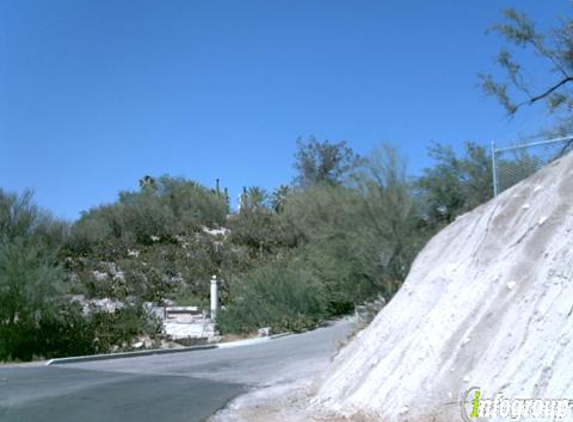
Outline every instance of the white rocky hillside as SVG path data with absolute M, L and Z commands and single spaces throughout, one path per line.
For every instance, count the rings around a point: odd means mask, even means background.
M 372 323 L 338 356 L 318 391 L 318 402 L 327 408 L 347 415 L 364 416 L 367 421 L 460 421 L 459 396 L 467 387 L 480 386 L 483 397 L 490 397 L 500 390 L 509 398 L 573 398 L 573 154 L 569 154 L 487 203 L 459 218 L 433 238 L 419 255 L 403 287 Z

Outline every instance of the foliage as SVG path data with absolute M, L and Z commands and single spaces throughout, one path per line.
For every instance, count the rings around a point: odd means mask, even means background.
M 405 175 L 405 165 L 394 149 L 386 145 L 364 160 L 359 172 L 352 177 L 355 181 L 353 186 L 323 184 L 310 187 L 289 197 L 281 216 L 291 228 L 289 232 L 298 236 L 301 246 L 296 253 L 301 259 L 300 265 L 304 265 L 324 282 L 328 300 L 329 312 L 334 315 L 347 312 L 357 304 L 371 299 L 381 294 L 388 298 L 393 295 L 407 274 L 410 264 L 428 235 L 419 229 L 419 209 L 412 187 Z
M 33 195 L 31 191 L 26 191 L 20 195 L 8 193 L 0 189 L 0 236 L 3 241 L 9 242 L 19 240 L 25 240 L 30 243 L 34 243 L 45 252 L 49 251 L 56 250 L 60 245 L 67 235 L 69 228 L 67 224 L 61 221 L 55 219 L 48 213 L 38 208 L 33 202 Z
M 285 202 L 287 201 L 288 197 L 292 192 L 292 187 L 283 184 L 276 188 L 273 192 L 271 196 L 271 205 L 272 209 L 275 213 L 279 213 L 283 210 Z
M 169 242 L 177 236 L 196 232 L 203 227 L 216 227 L 224 224 L 228 210 L 225 197 L 196 183 L 177 178 L 162 176 L 156 180 L 152 178 L 146 179 L 139 192 L 121 192 L 116 203 L 97 207 L 83 214 L 80 220 L 74 225 L 69 246 L 70 252 L 74 254 L 88 254 L 95 251 L 105 259 L 106 255 L 115 256 L 119 250 L 142 245 L 149 246 L 158 241 Z
M 368 297 L 371 289 L 375 289 L 376 277 L 368 279 L 372 265 L 376 260 L 371 260 L 372 250 L 364 239 L 371 239 L 363 230 L 361 214 L 362 203 L 359 193 L 352 189 L 333 185 L 324 184 L 314 186 L 292 195 L 286 203 L 281 218 L 285 227 L 291 228 L 287 231 L 297 238 L 300 245 L 294 252 L 300 259 L 298 263 L 324 282 L 329 309 L 332 314 L 340 314 L 352 309 L 355 302 L 363 300 Z
M 570 18 L 563 20 L 560 26 L 552 29 L 546 33 L 540 33 L 528 16 L 513 9 L 507 9 L 503 12 L 506 22 L 494 25 L 492 29 L 503 37 L 507 43 L 511 46 L 531 51 L 543 62 L 555 78 L 543 86 L 532 86 L 528 81 L 524 67 L 515 56 L 515 51 L 511 51 L 504 47 L 500 52 L 497 59 L 497 64 L 505 71 L 506 80 L 502 82 L 497 81 L 490 75 L 481 75 L 482 83 L 485 92 L 497 98 L 505 108 L 509 114 L 514 114 L 517 110 L 525 105 L 531 105 L 539 101 L 545 101 L 550 111 L 564 110 L 570 113 L 573 108 L 573 99 L 570 88 L 573 78 L 573 22 Z M 521 99 L 516 99 L 521 95 Z
M 225 224 L 228 211 L 227 199 L 219 192 L 210 190 L 196 183 L 179 178 L 164 176 L 157 178 L 146 176 L 140 180 L 140 190 L 136 192 L 121 192 L 117 202 L 97 207 L 84 214 L 72 229 L 71 235 L 61 256 L 66 258 L 66 268 L 81 284 L 80 292 L 92 297 L 110 297 L 122 299 L 130 297 L 159 302 L 177 295 L 206 294 L 206 281 L 217 271 L 221 258 L 220 243 L 203 230 L 212 227 L 219 227 Z
M 319 280 L 311 274 L 293 264 L 287 265 L 278 262 L 260 268 L 244 276 L 244 279 L 233 284 L 233 299 L 218 316 L 218 327 L 224 333 L 247 333 L 262 327 L 271 327 L 274 332 L 289 331 L 296 332 L 315 327 L 326 315 L 326 311 L 323 288 Z
M 94 310 L 88 315 L 84 315 L 77 304 L 62 302 L 57 314 L 46 317 L 35 324 L 20 324 L 16 327 L 0 327 L 0 360 L 21 360 L 26 361 L 39 358 L 47 359 L 60 357 L 104 353 L 108 353 L 115 350 L 130 350 L 129 345 L 135 336 L 142 335 L 156 335 L 159 327 L 149 322 L 149 318 L 141 306 L 131 305 L 113 312 L 98 311 Z
M 417 183 L 420 190 L 420 194 L 425 205 L 425 217 L 430 225 L 438 227 L 453 221 L 455 217 L 472 209 L 490 199 L 493 195 L 492 190 L 493 182 L 491 164 L 491 159 L 486 148 L 472 142 L 467 142 L 464 147 L 464 156 L 458 156 L 451 147 L 435 143 L 431 148 L 429 154 L 436 162 L 435 166 L 427 169 Z
M 300 138 L 297 142 L 297 149 L 294 166 L 298 174 L 295 179 L 295 183 L 299 186 L 305 188 L 317 184 L 325 183 L 334 185 L 343 183 L 356 167 L 360 164 L 361 160 L 344 141 L 336 143 L 332 143 L 327 140 L 319 142 L 312 136 L 307 142 L 303 142 Z
M 296 175 L 292 186 L 282 185 L 270 192 L 259 186 L 244 188 L 238 213 L 230 213 L 227 192 L 209 188 L 183 178 L 143 176 L 136 191 L 121 191 L 117 201 L 88 210 L 73 226 L 57 220 L 35 206 L 28 191 L 20 196 L 0 192 L 0 359 L 19 359 L 102 352 L 128 347 L 135 335 L 154 335 L 157 329 L 141 305 L 143 301 L 206 305 L 209 297 L 209 280 L 215 273 L 221 281 L 221 300 L 225 307 L 217 322 L 223 332 L 249 332 L 268 325 L 275 331 L 299 331 L 317 326 L 322 320 L 350 312 L 364 303 L 382 297 L 388 300 L 398 290 L 419 250 L 430 236 L 460 215 L 489 200 L 492 195 L 492 168 L 488 149 L 469 141 L 459 153 L 449 146 L 434 143 L 429 152 L 435 163 L 416 180 L 407 178 L 405 161 L 392 146 L 384 145 L 363 159 L 344 142 L 317 141 L 313 136 L 306 141 L 298 140 L 294 164 Z M 573 127 L 570 118 L 573 102 L 571 87 L 573 68 L 573 27 L 570 19 L 564 20 L 561 26 L 542 35 L 526 16 L 510 9 L 504 12 L 506 22 L 492 27 L 513 49 L 502 49 L 497 60 L 507 79 L 499 81 L 490 75 L 481 75 L 484 91 L 500 100 L 511 116 L 525 105 L 546 101 L 550 110 L 566 118 L 558 130 Z M 539 86 L 531 86 L 518 54 L 531 51 L 548 64 L 555 79 Z M 538 169 L 541 161 L 522 152 L 510 159 L 505 155 L 498 157 L 499 174 L 527 175 Z M 120 300 L 125 305 L 113 313 L 93 309 L 87 313 L 69 299 L 72 294 Z
M 246 213 L 257 210 L 263 208 L 268 208 L 270 197 L 267 191 L 263 188 L 257 186 L 253 186 L 248 188 L 245 188 L 241 196 L 240 211 L 242 213 Z
M 59 225 L 47 214 L 38 209 L 31 201 L 33 196 L 27 191 L 21 196 L 7 194 L 0 190 L 0 359 L 8 355 L 12 355 L 12 349 L 21 332 L 37 330 L 43 322 L 57 317 L 61 295 L 65 291 L 61 269 L 55 265 L 55 249 L 61 234 L 59 230 L 53 230 Z
M 290 192 L 288 187 L 282 186 L 274 196 L 269 195 L 264 189 L 253 187 L 246 189 L 242 196 L 242 204 L 238 213 L 229 217 L 227 223 L 230 230 L 229 241 L 233 245 L 244 249 L 252 260 L 260 259 L 264 260 L 277 254 L 282 249 L 295 247 L 297 239 L 289 231 L 277 214 L 279 209 L 283 208 Z
M 89 338 L 82 337 L 83 341 L 84 353 L 92 354 L 99 353 L 108 353 L 117 349 L 128 350 L 133 339 L 137 336 L 146 335 L 153 336 L 159 333 L 159 326 L 149 316 L 141 305 L 137 303 L 132 303 L 125 306 L 112 312 L 98 311 L 93 311 L 87 316 L 83 320 L 84 329 L 81 331 L 89 333 Z
M 415 193 L 413 184 L 407 177 L 405 159 L 399 155 L 396 149 L 388 144 L 383 144 L 380 148 L 374 151 L 363 166 L 358 178 L 358 185 L 363 197 L 365 233 L 370 233 L 374 239 L 371 247 L 376 251 L 376 261 L 381 262 L 383 268 L 380 272 L 383 282 L 382 294 L 388 299 L 395 293 L 407 275 L 411 264 L 419 251 L 433 232 L 422 226 L 420 202 Z
M 69 286 L 65 283 L 64 270 L 57 262 L 57 255 L 66 235 L 66 224 L 59 222 L 33 204 L 31 193 L 27 192 L 20 196 L 0 191 L 0 360 L 14 359 L 29 360 L 38 357 L 48 358 L 70 354 L 92 353 L 109 350 L 115 345 L 131 340 L 132 336 L 150 330 L 146 325 L 147 318 L 140 307 L 128 306 L 115 313 L 102 313 L 94 312 L 89 316 L 83 315 L 78 305 L 71 303 L 68 296 Z
M 301 146 L 297 158 L 303 182 L 294 188 L 283 185 L 270 194 L 260 187 L 245 188 L 239 212 L 228 215 L 227 199 L 219 193 L 182 179 L 143 177 L 138 192 L 121 192 L 118 201 L 92 209 L 70 228 L 44 215 L 23 198 L 0 196 L 0 210 L 3 245 L 0 255 L 0 298 L 5 303 L 3 321 L 13 321 L 2 326 L 1 357 L 31 357 L 103 352 L 126 346 L 135 335 L 154 334 L 155 328 L 139 303 L 173 300 L 181 304 L 208 304 L 210 277 L 216 273 L 221 281 L 221 300 L 225 307 L 217 322 L 222 332 L 248 332 L 267 325 L 276 330 L 298 331 L 313 327 L 327 318 L 351 312 L 357 306 L 383 296 L 388 300 L 401 285 L 415 256 L 429 236 L 460 213 L 488 199 L 491 194 L 490 162 L 485 149 L 471 142 L 466 145 L 465 156 L 459 157 L 449 148 L 437 144 L 431 152 L 438 162 L 416 184 L 407 178 L 405 160 L 387 144 L 362 160 L 343 144 L 310 142 Z M 126 306 L 111 314 L 93 310 L 87 314 L 67 299 L 71 293 L 94 298 L 111 298 L 122 301 Z M 10 308 L 10 301 L 19 302 L 18 308 Z M 33 214 L 18 213 L 19 208 Z
M 277 235 L 278 226 L 277 220 L 270 210 L 265 208 L 254 209 L 249 212 L 242 212 L 229 219 L 229 226 L 231 231 L 230 240 L 233 244 L 247 246 L 250 255 L 254 258 L 262 258 L 273 252 L 274 248 L 280 244 L 280 240 Z

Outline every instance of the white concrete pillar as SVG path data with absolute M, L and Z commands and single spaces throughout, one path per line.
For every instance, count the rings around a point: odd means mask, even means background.
M 210 306 L 211 318 L 214 322 L 215 321 L 218 309 L 218 285 L 216 277 L 216 275 L 213 275 L 210 282 Z

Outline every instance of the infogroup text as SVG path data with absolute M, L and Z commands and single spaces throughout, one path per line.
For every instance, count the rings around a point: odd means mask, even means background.
M 482 390 L 478 387 L 472 387 L 463 393 L 460 401 L 461 415 L 465 422 L 474 422 L 479 418 L 503 418 L 515 422 L 521 419 L 545 419 L 549 421 L 562 421 L 569 413 L 570 404 L 571 400 L 567 399 L 527 398 L 507 398 L 500 392 L 496 393 L 492 398 L 486 398 L 482 397 Z

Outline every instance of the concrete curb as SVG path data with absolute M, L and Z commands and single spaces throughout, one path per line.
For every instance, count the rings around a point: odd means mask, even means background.
M 156 349 L 128 352 L 81 356 L 52 359 L 46 362 L 45 366 L 59 365 L 73 363 L 107 360 L 128 358 L 155 355 L 177 353 L 181 353 L 232 347 L 240 347 L 265 342 L 292 335 L 292 333 L 283 333 L 258 339 L 242 340 L 229 343 L 222 343 L 210 345 L 194 346 L 169 349 Z M 240 343 L 235 345 L 232 343 Z
M 270 339 L 273 340 L 289 336 L 293 335 L 295 333 L 289 332 L 285 333 L 284 333 L 273 335 L 270 336 Z
M 239 347 L 251 345 L 264 343 L 287 336 L 292 335 L 292 333 L 283 333 L 281 334 L 273 335 L 264 337 L 254 338 L 250 339 L 238 340 L 231 342 L 226 342 L 218 343 L 219 348 L 226 348 Z
M 92 355 L 72 357 L 51 359 L 45 365 L 47 366 L 72 363 L 106 360 L 126 358 L 145 356 L 164 354 L 189 352 L 196 351 L 216 349 L 220 347 L 217 345 L 206 345 L 202 346 L 196 346 L 168 349 L 156 349 L 128 352 L 115 353 L 96 355 Z

